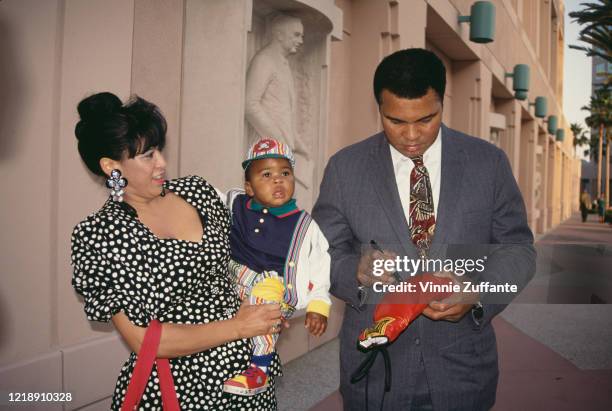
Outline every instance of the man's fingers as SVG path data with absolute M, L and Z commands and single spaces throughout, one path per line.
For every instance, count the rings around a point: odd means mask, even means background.
M 450 309 L 454 304 L 450 304 L 445 302 L 431 301 L 433 302 L 430 302 L 428 307 L 437 312 L 444 312 Z
M 440 320 L 455 321 L 453 318 L 454 314 L 453 312 L 449 312 L 448 310 L 444 311 L 439 311 L 430 307 L 426 307 L 422 314 L 429 318 L 436 321 Z
M 371 259 L 374 260 L 384 260 L 388 258 L 388 256 L 381 252 L 377 250 L 374 250 L 370 255 Z
M 386 284 L 392 284 L 396 282 L 396 281 L 395 277 L 391 274 L 386 273 L 378 277 L 378 281 L 380 281 Z
M 374 277 L 361 272 L 357 274 L 357 279 L 360 284 L 365 286 L 367 287 L 371 286 L 374 282 Z
M 385 284 L 392 284 L 396 282 L 395 276 L 385 273 L 380 276 L 368 275 L 361 273 L 357 274 L 357 279 L 360 284 L 367 287 L 371 286 L 376 282 L 381 282 Z
M 375 282 L 380 281 L 387 284 L 395 283 L 393 276 L 393 271 L 384 271 L 382 276 L 376 276 L 373 274 L 374 268 L 374 261 L 379 260 L 393 260 L 396 256 L 395 254 L 387 251 L 383 252 L 376 250 L 367 250 L 362 255 L 358 265 L 357 278 L 361 285 L 370 286 Z
M 423 314 L 427 317 L 433 320 L 443 320 L 447 321 L 456 322 L 460 320 L 466 313 L 470 309 L 471 305 L 469 304 L 448 304 L 437 302 L 432 302 L 424 309 Z
M 456 276 L 452 273 L 444 271 L 440 271 L 442 272 L 435 272 L 432 274 L 436 277 L 442 278 L 446 278 L 455 279 Z

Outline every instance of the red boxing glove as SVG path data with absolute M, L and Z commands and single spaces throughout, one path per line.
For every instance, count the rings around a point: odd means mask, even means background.
M 434 292 L 430 291 L 433 286 L 452 284 L 452 280 L 448 278 L 438 277 L 428 273 L 410 279 L 407 283 L 403 284 L 406 291 L 400 292 L 388 292 L 376 308 L 374 315 L 374 325 L 364 330 L 359 336 L 358 347 L 364 351 L 389 344 L 396 340 L 403 330 L 422 313 L 432 300 L 439 301 L 451 295 L 451 291 L 440 291 Z M 411 288 L 415 291 L 410 291 L 409 284 L 415 284 Z M 425 286 L 427 291 L 422 291 Z

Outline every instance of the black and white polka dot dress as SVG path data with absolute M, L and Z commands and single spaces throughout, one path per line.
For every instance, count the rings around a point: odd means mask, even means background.
M 122 310 L 134 324 L 145 328 L 151 319 L 178 324 L 198 324 L 233 318 L 239 307 L 239 301 L 227 274 L 229 255 L 228 237 L 230 220 L 228 212 L 213 188 L 200 177 L 191 176 L 165 182 L 165 188 L 180 196 L 198 210 L 204 228 L 201 242 L 172 239 L 160 239 L 138 220 L 135 211 L 129 205 L 108 200 L 101 209 L 76 226 L 72 236 L 72 263 L 74 267 L 73 286 L 84 298 L 86 315 L 89 320 L 108 322 L 114 314 Z M 247 368 L 251 352 L 249 340 L 238 340 L 199 353 L 170 360 L 175 387 L 182 410 L 275 410 L 274 377 L 270 377 L 270 388 L 257 396 L 243 397 L 223 393 L 223 382 Z M 133 352 L 121 370 L 113 396 L 112 410 L 120 409 L 137 356 Z M 161 398 L 155 366 L 139 408 L 145 410 L 162 410 Z M 280 364 L 276 356 L 271 368 L 272 375 L 280 375 Z

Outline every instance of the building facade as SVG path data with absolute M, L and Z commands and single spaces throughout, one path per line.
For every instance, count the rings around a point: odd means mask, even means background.
M 580 163 L 575 157 L 568 125 L 563 114 L 563 2 L 559 0 L 495 0 L 495 41 L 480 45 L 469 40 L 470 25 L 459 21 L 459 16 L 470 14 L 471 0 L 5 0 L 0 3 L 0 45 L 6 66 L 1 80 L 5 103 L 0 110 L 2 128 L 0 172 L 12 184 L 2 202 L 2 259 L 4 268 L 0 300 L 0 375 L 3 390 L 25 392 L 72 392 L 74 400 L 64 409 L 108 410 L 108 400 L 127 350 L 109 325 L 87 323 L 81 301 L 71 287 L 70 232 L 77 222 L 100 207 L 107 195 L 104 186 L 88 173 L 78 157 L 73 130 L 77 120 L 76 105 L 84 96 L 107 89 L 124 99 L 135 93 L 158 104 L 169 122 L 167 157 L 169 177 L 198 173 L 223 190 L 242 185 L 241 161 L 248 144 L 244 113 L 246 75 L 250 59 L 265 40 L 269 16 L 281 12 L 300 17 L 304 26 L 304 45 L 292 62 L 298 97 L 297 124 L 309 148 L 309 189 L 299 201 L 308 210 L 313 204 L 327 159 L 342 147 L 364 139 L 381 129 L 371 84 L 375 66 L 387 54 L 405 47 L 425 47 L 437 53 L 447 66 L 447 88 L 444 103 L 444 121 L 448 126 L 497 144 L 507 153 L 527 206 L 529 223 L 535 233 L 544 233 L 571 215 L 578 207 Z M 280 352 L 285 362 L 334 337 L 341 321 L 342 303 L 336 302 L 325 339 L 309 338 L 298 316 L 292 329 L 281 338 Z M 530 80 L 526 99 L 516 99 L 510 74 L 519 63 L 529 66 Z M 537 96 L 547 99 L 546 118 L 538 118 L 532 106 Z M 561 132 L 549 132 L 553 115 Z M 63 404 L 44 404 L 44 409 L 62 409 Z

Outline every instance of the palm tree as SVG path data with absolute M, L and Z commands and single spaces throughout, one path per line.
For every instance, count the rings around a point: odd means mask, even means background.
M 581 3 L 585 8 L 579 11 L 570 12 L 569 15 L 574 21 L 583 26 L 579 34 L 578 40 L 587 44 L 589 46 L 582 46 L 570 45 L 569 48 L 585 51 L 588 56 L 599 56 L 612 64 L 612 0 L 601 0 L 600 2 L 594 3 Z
M 591 113 L 585 120 L 586 124 L 593 129 L 599 129 L 598 147 L 597 156 L 598 173 L 597 174 L 597 196 L 601 196 L 601 174 L 602 154 L 604 133 L 612 124 L 612 102 L 610 98 L 610 93 L 609 88 L 605 87 L 595 91 L 594 95 L 591 96 L 589 105 L 580 108 Z M 608 182 L 606 182 L 606 195 L 608 191 Z M 609 138 L 609 133 L 605 133 Z M 610 174 L 608 170 L 606 174 Z
M 570 128 L 574 136 L 573 143 L 574 149 L 581 146 L 588 144 L 590 140 L 588 136 L 584 131 L 583 126 L 578 123 L 571 123 Z
M 596 161 L 597 149 L 597 148 L 599 144 L 599 132 L 594 132 L 592 129 L 590 133 L 590 138 L 588 142 L 588 146 L 584 151 L 584 155 L 587 157 L 592 161 Z

